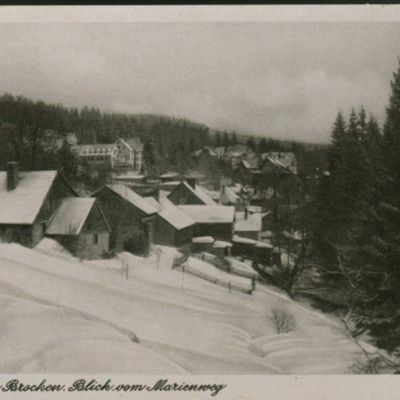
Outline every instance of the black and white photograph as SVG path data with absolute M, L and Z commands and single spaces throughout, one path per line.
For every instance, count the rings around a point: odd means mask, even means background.
M 0 6 L 0 374 L 97 374 L 115 376 L 185 376 L 186 382 L 207 375 L 337 375 L 398 374 L 400 365 L 400 6 L 264 6 L 247 7 L 231 6 L 29 7 Z M 209 386 L 192 393 L 190 399 L 222 398 L 223 387 Z M 166 380 L 157 382 L 159 390 L 186 390 L 182 378 L 170 389 Z M 246 396 L 228 398 L 253 400 Z

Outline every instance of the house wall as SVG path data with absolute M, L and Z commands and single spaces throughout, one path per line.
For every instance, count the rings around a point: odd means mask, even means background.
M 60 243 L 63 247 L 76 257 L 83 259 L 99 259 L 105 254 L 109 252 L 109 239 L 110 235 L 109 232 L 102 232 L 100 233 L 84 233 L 77 235 L 53 235 L 49 236 Z
M 151 240 L 152 228 L 145 228 L 155 222 L 155 216 L 148 216 L 144 213 L 109 189 L 105 187 L 94 195 L 100 202 L 100 205 L 111 229 L 110 240 L 110 248 L 117 252 L 122 252 L 129 244 L 132 252 L 132 246 L 136 252 L 147 252 Z
M 0 242 L 7 243 L 14 242 L 19 243 L 27 247 L 33 247 L 32 240 L 32 225 L 16 225 L 0 224 Z
M 155 243 L 163 245 L 175 246 L 179 246 L 185 243 L 190 242 L 193 236 L 193 226 L 178 230 L 171 225 L 157 214 L 155 228 Z
M 175 204 L 176 205 L 204 205 L 204 203 L 193 193 L 184 185 L 182 184 L 177 187 L 167 196 L 169 200 Z
M 195 223 L 194 234 L 196 236 L 213 236 L 215 239 L 220 240 L 231 241 L 233 234 L 233 223 L 218 223 L 214 224 L 206 223 L 205 224 Z

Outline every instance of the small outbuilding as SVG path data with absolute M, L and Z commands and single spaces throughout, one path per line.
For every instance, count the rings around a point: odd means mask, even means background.
M 219 240 L 230 241 L 232 237 L 235 217 L 234 207 L 230 206 L 225 206 L 187 205 L 178 206 L 180 210 L 181 210 L 195 222 L 194 233 L 195 236 L 212 236 L 214 239 Z
M 158 244 L 178 247 L 184 245 L 189 245 L 194 234 L 194 224 L 193 220 L 175 206 L 160 211 L 157 216 L 155 234 L 155 242 Z
M 100 258 L 109 252 L 109 246 L 110 228 L 100 207 L 95 198 L 83 198 L 72 197 L 64 199 L 53 216 L 46 230 L 46 236 L 55 239 L 65 248 L 74 255 L 82 259 L 93 259 Z

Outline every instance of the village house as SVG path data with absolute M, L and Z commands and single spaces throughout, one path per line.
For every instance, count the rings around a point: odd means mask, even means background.
M 247 207 L 245 207 L 244 211 L 236 212 L 234 229 L 235 235 L 242 237 L 259 241 L 261 240 L 262 224 L 262 214 L 259 212 L 249 212 Z
M 97 190 L 92 196 L 98 199 L 111 229 L 110 242 L 110 248 L 116 252 L 127 251 L 146 255 L 153 240 L 154 232 L 154 226 L 156 218 L 157 210 L 142 197 L 126 186 L 121 184 L 108 184 Z
M 186 182 L 182 182 L 171 191 L 167 197 L 171 201 L 176 205 L 203 205 L 216 206 L 217 204 L 200 186 L 196 184 L 196 178 L 189 178 Z
M 177 208 L 167 197 L 163 198 L 158 201 L 153 197 L 145 197 L 144 200 L 150 205 L 159 211 L 156 217 L 154 240 L 156 244 L 177 247 L 185 246 L 189 248 L 194 234 L 194 222 L 183 212 Z
M 160 211 L 157 215 L 156 227 L 155 242 L 158 244 L 177 247 L 185 245 L 189 246 L 194 235 L 194 221 L 189 217 L 185 213 L 175 206 L 173 206 Z
M 142 172 L 144 166 L 143 145 L 138 138 L 123 139 L 119 138 L 115 143 L 103 144 L 84 144 L 71 146 L 72 151 L 74 151 L 79 158 L 80 161 L 92 165 L 105 164 L 114 170 L 134 172 L 138 174 Z
M 234 187 L 230 187 L 228 186 L 222 185 L 219 199 L 219 203 L 222 205 L 229 206 L 235 206 L 235 210 L 238 211 L 242 210 L 246 202 L 244 198 L 237 194 Z
M 68 197 L 63 200 L 60 206 L 56 211 L 47 227 L 45 235 L 56 240 L 66 249 L 76 256 L 82 259 L 93 259 L 100 258 L 109 252 L 109 243 L 110 229 L 101 208 L 95 198 L 88 198 Z
M 282 174 L 297 174 L 297 162 L 295 154 L 290 152 L 271 152 L 267 153 L 264 153 L 261 155 L 262 163 L 261 167 L 263 174 L 267 174 L 271 172 L 274 172 Z
M 181 205 L 177 207 L 186 214 L 195 223 L 194 230 L 194 236 L 211 236 L 217 240 L 230 241 L 233 235 L 235 215 L 235 207 L 215 205 Z
M 20 172 L 18 164 L 14 162 L 10 162 L 7 166 L 7 172 L 0 171 L 0 240 L 7 242 L 17 242 L 28 247 L 33 247 L 44 237 L 46 230 L 46 226 L 50 222 L 53 215 L 65 198 L 70 197 L 77 197 L 77 195 L 61 174 L 56 171 L 38 171 Z

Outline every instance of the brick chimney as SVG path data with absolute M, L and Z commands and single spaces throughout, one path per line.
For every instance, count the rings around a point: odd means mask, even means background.
M 8 162 L 7 165 L 7 191 L 11 191 L 15 189 L 18 183 L 19 177 L 19 166 L 17 162 Z

